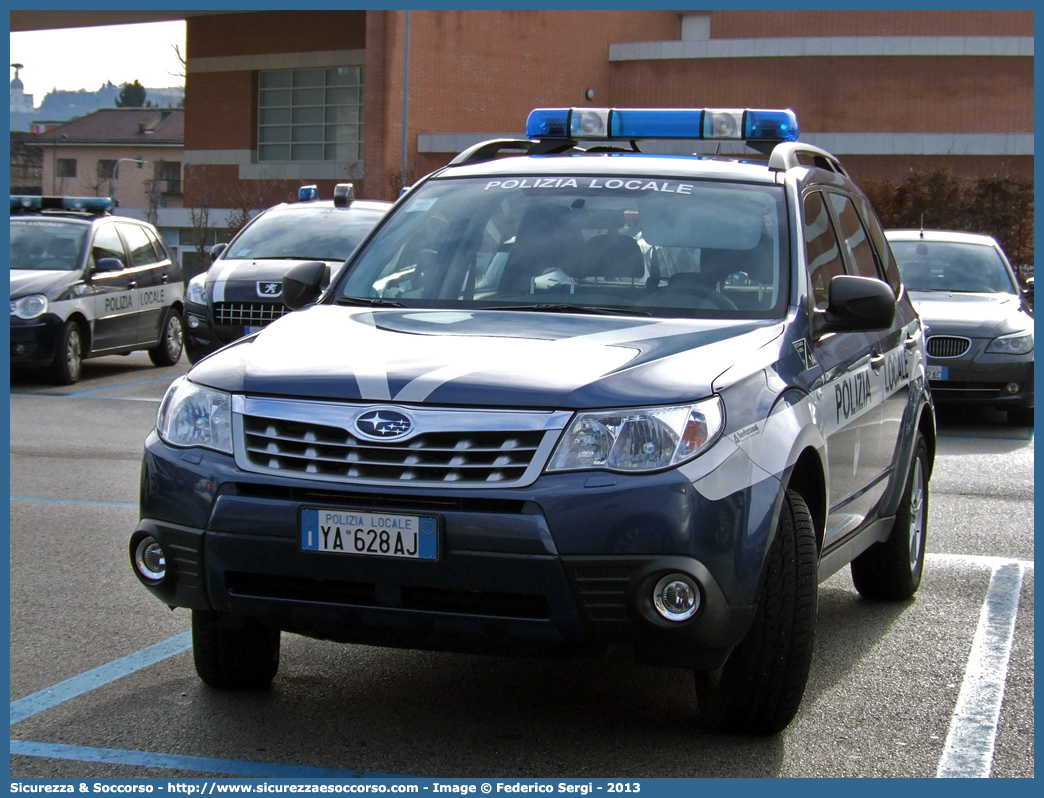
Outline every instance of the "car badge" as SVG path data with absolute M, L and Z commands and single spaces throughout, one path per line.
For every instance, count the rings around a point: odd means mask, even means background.
M 257 284 L 257 291 L 259 296 L 264 297 L 277 297 L 281 295 L 282 291 L 282 281 L 259 281 Z
M 363 436 L 372 439 L 391 440 L 400 439 L 406 436 L 413 430 L 414 424 L 413 420 L 406 414 L 390 408 L 380 408 L 364 412 L 356 418 L 354 426 L 357 432 Z

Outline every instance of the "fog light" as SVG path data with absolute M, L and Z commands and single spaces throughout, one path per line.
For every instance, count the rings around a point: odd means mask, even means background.
M 666 619 L 672 621 L 683 621 L 692 617 L 700 607 L 700 592 L 694 580 L 687 575 L 674 573 L 666 576 L 659 580 L 653 592 L 653 602 L 659 614 Z
M 165 555 L 159 543 L 152 537 L 146 535 L 139 540 L 134 551 L 133 562 L 140 576 L 145 580 L 151 582 L 158 582 L 162 580 L 166 573 Z
M 1017 393 L 1020 387 L 1018 383 L 1010 383 L 1006 385 L 1005 390 L 1008 393 Z
M 11 348 L 11 352 L 13 356 L 23 356 L 27 353 L 28 349 L 27 344 L 13 344 Z
M 196 329 L 201 325 L 201 320 L 198 316 L 189 315 L 187 318 L 187 324 L 190 329 Z

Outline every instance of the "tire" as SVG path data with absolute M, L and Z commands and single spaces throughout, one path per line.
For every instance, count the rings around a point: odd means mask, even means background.
M 81 376 L 83 355 L 83 335 L 80 326 L 74 320 L 68 320 L 58 334 L 58 341 L 53 360 L 50 367 L 50 376 L 55 383 L 61 385 L 70 385 L 76 383 Z
M 207 685 L 219 689 L 258 690 L 267 688 L 279 669 L 280 633 L 253 619 L 236 617 L 223 612 L 192 610 L 192 633 L 194 662 L 197 675 Z
M 1024 426 L 1033 427 L 1034 423 L 1034 408 L 1027 408 L 1020 407 L 1016 408 L 1010 408 L 1006 411 L 1008 423 L 1014 426 Z
M 694 673 L 698 710 L 704 720 L 717 730 L 744 734 L 771 735 L 782 731 L 795 716 L 804 693 L 812 656 L 818 597 L 818 553 L 814 528 L 809 510 L 801 495 L 789 489 L 785 495 L 776 534 L 768 552 L 764 582 L 759 593 L 755 617 L 750 630 L 722 667 L 715 671 Z
M 858 592 L 865 598 L 873 600 L 899 601 L 911 598 L 918 589 L 922 576 L 925 553 L 928 505 L 928 453 L 923 437 L 918 433 L 914 447 L 914 458 L 892 532 L 886 541 L 875 544 L 852 561 L 851 570 L 853 582 Z
M 158 367 L 169 367 L 175 365 L 180 359 L 184 344 L 182 318 L 175 308 L 171 307 L 166 312 L 163 321 L 161 340 L 158 345 L 148 351 L 151 362 Z

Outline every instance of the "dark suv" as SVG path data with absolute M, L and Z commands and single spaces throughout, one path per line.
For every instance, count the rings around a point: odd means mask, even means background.
M 875 214 L 835 157 L 797 141 L 797 121 L 789 110 L 538 109 L 528 118 L 527 139 L 478 144 L 409 189 L 324 291 L 324 264 L 296 265 L 283 279 L 284 301 L 296 311 L 199 364 L 168 390 L 144 454 L 140 522 L 129 543 L 135 573 L 167 605 L 191 608 L 196 669 L 206 683 L 220 687 L 262 687 L 276 675 L 283 631 L 352 643 L 529 655 L 630 648 L 639 662 L 693 669 L 700 714 L 717 728 L 771 734 L 787 726 L 801 701 L 812 655 L 818 582 L 850 563 L 857 590 L 872 599 L 908 600 L 921 582 L 936 424 L 925 377 L 924 335 Z M 644 140 L 713 138 L 749 142 L 769 157 L 661 156 L 638 151 Z
M 282 277 L 289 268 L 301 262 L 322 260 L 330 271 L 340 266 L 391 206 L 388 202 L 354 200 L 351 184 L 337 184 L 333 200 L 320 201 L 315 186 L 301 187 L 298 202 L 279 204 L 253 218 L 227 245 L 219 244 L 212 248 L 212 264 L 207 271 L 190 280 L 186 294 L 187 356 L 192 363 L 242 336 L 259 330 L 286 312 L 282 299 Z
M 153 226 L 131 218 L 110 216 L 112 201 L 107 198 L 11 196 L 10 249 L 11 315 L 11 368 L 46 368 L 55 382 L 69 385 L 80 379 L 82 359 L 146 349 L 155 366 L 173 366 L 180 358 L 183 345 L 182 317 L 184 289 L 181 268 Z

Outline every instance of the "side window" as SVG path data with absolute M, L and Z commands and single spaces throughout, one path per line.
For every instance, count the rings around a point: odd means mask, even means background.
M 132 264 L 138 266 L 156 263 L 158 259 L 152 244 L 144 228 L 133 224 L 120 224 L 121 232 L 128 245 Z
M 830 280 L 835 276 L 845 274 L 844 265 L 834 227 L 820 193 L 814 192 L 807 194 L 803 203 L 806 255 L 811 294 L 817 309 L 825 309 L 828 304 L 828 293 Z
M 97 229 L 95 233 L 91 251 L 91 256 L 95 264 L 100 258 L 116 258 L 126 267 L 127 261 L 123 243 L 118 234 L 114 224 L 105 224 Z
M 847 252 L 853 273 L 859 276 L 879 279 L 881 278 L 867 232 L 860 219 L 854 204 L 849 197 L 832 192 L 828 192 L 829 197 L 840 227 L 841 239 Z
M 902 281 L 900 273 L 884 234 L 882 226 L 875 212 L 865 199 L 859 198 L 857 202 L 863 219 L 869 232 L 872 242 L 877 253 L 879 262 L 882 266 L 886 279 L 896 296 L 899 296 Z
M 149 228 L 142 228 L 152 245 L 158 261 L 168 260 L 169 256 L 163 244 L 153 233 Z

